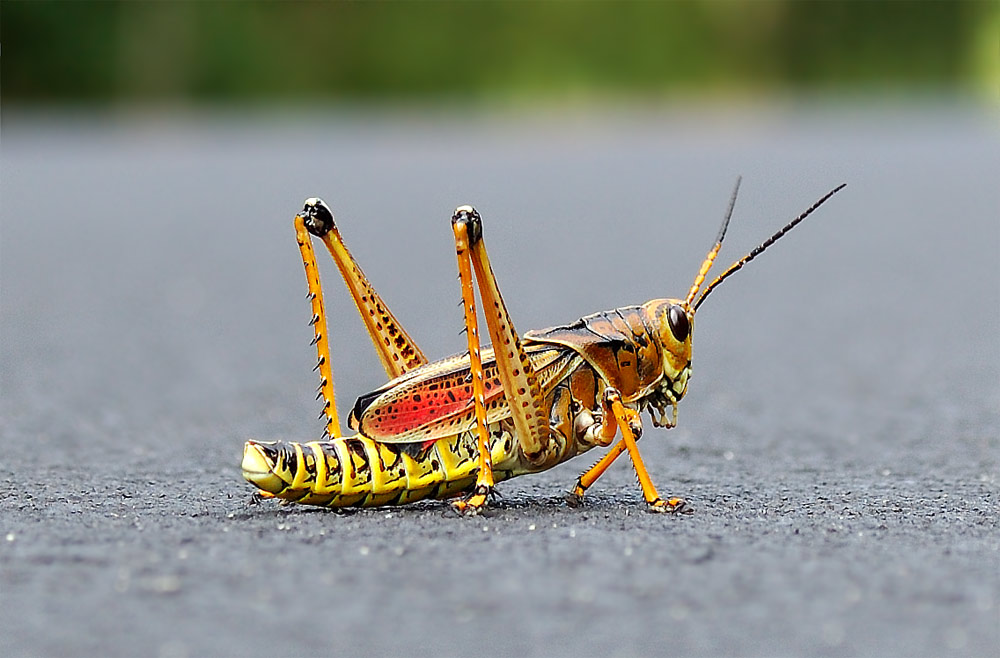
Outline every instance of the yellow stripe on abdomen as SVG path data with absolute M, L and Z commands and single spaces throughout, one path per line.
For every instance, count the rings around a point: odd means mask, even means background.
M 272 472 L 289 484 L 274 496 L 306 504 L 336 507 L 403 504 L 427 498 L 449 497 L 470 489 L 474 484 L 478 467 L 475 436 L 469 431 L 457 436 L 441 439 L 416 458 L 407 454 L 401 445 L 384 444 L 360 435 L 352 437 L 306 443 L 278 442 L 268 448 L 281 456 Z M 491 456 L 498 475 L 505 479 L 519 473 L 514 437 L 498 424 L 491 425 Z

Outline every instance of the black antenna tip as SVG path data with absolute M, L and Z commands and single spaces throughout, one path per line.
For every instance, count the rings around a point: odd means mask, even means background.
M 716 244 L 721 244 L 723 241 L 731 218 L 734 211 L 735 206 L 742 179 L 742 175 L 738 175 L 728 206 L 724 221 L 717 236 Z
M 822 197 L 806 210 L 742 258 L 734 263 L 702 290 L 694 305 L 696 311 L 713 290 L 721 283 L 734 273 L 753 260 L 814 212 L 835 194 L 846 187 L 846 183 L 842 183 Z

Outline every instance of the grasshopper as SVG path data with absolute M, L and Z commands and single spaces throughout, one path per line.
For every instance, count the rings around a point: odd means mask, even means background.
M 718 285 L 763 252 L 845 186 L 836 187 L 701 289 L 721 248 L 740 188 L 738 179 L 715 243 L 704 259 L 685 299 L 658 299 L 589 315 L 572 323 L 517 335 L 487 256 L 481 216 L 472 206 L 459 206 L 452 217 L 468 352 L 430 363 L 370 283 L 344 243 L 330 208 L 320 198 L 309 198 L 293 222 L 305 270 L 320 377 L 317 399 L 323 399 L 324 437 L 307 443 L 249 440 L 245 445 L 241 471 L 260 496 L 331 507 L 396 505 L 429 498 L 453 498 L 452 506 L 463 515 L 475 515 L 485 508 L 497 482 L 523 474 L 543 471 L 598 446 L 614 446 L 576 480 L 567 502 L 579 506 L 586 491 L 622 453 L 628 452 L 650 512 L 691 512 L 691 506 L 681 497 L 662 498 L 650 479 L 637 447 L 643 428 L 639 413 L 647 410 L 655 427 L 675 427 L 678 403 L 686 393 L 691 372 L 692 334 L 695 312 Z M 322 289 L 310 235 L 324 242 L 346 283 L 390 381 L 356 400 L 347 422 L 354 435 L 344 436 L 337 412 Z M 477 288 L 492 345 L 482 345 L 476 303 Z

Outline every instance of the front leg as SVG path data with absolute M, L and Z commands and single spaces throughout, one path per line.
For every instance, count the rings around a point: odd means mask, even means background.
M 602 399 L 603 416 L 600 422 L 595 422 L 594 426 L 587 428 L 586 433 L 612 441 L 619 428 L 622 434 L 622 439 L 590 469 L 581 475 L 573 489 L 568 495 L 568 502 L 572 505 L 581 504 L 585 492 L 623 452 L 628 451 L 649 511 L 656 512 L 689 513 L 693 511 L 683 498 L 673 497 L 665 500 L 660 497 L 647 472 L 637 446 L 637 440 L 641 437 L 642 427 L 639 411 L 623 406 L 620 394 L 615 388 L 607 388 Z
M 617 393 L 613 388 L 607 388 L 601 399 L 601 413 L 586 411 L 579 414 L 575 420 L 575 430 L 578 440 L 585 445 L 609 446 L 615 437 L 618 427 L 611 404 L 612 392 Z M 567 503 L 574 507 L 582 504 L 585 492 L 611 465 L 626 449 L 624 441 L 620 440 L 614 447 L 589 469 L 579 477 L 574 487 L 567 495 Z

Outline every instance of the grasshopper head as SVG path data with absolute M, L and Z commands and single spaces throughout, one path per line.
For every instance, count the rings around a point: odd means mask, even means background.
M 675 402 L 685 394 L 690 373 L 692 345 L 691 340 L 695 312 L 715 288 L 730 276 L 759 255 L 812 213 L 828 199 L 843 188 L 845 184 L 839 185 L 790 222 L 755 249 L 731 265 L 706 286 L 702 286 L 721 248 L 734 207 L 740 183 L 738 178 L 724 220 L 714 245 L 703 261 L 686 298 L 654 300 L 644 305 L 647 317 L 657 329 L 655 333 L 663 354 L 663 373 L 665 378 L 660 390 L 668 400 L 672 397 Z
M 294 477 L 294 452 L 291 452 L 291 460 L 285 444 L 278 442 L 260 442 L 251 440 L 246 443 L 241 467 L 245 479 L 266 493 L 278 494 L 288 488 Z
M 659 345 L 662 356 L 662 367 L 664 392 L 667 398 L 674 402 L 680 400 L 686 392 L 691 369 L 692 335 L 694 316 L 694 309 L 682 299 L 662 299 L 648 302 L 644 305 L 647 318 L 651 320 L 650 325 L 655 328 L 653 336 Z

